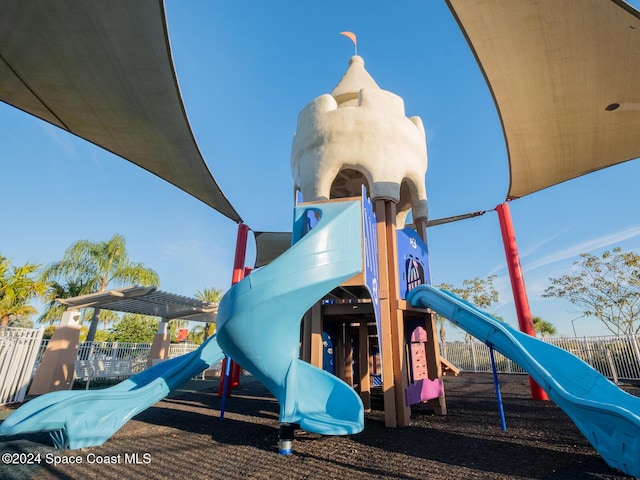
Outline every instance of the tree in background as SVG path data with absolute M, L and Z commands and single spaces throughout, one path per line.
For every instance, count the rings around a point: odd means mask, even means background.
M 485 310 L 498 301 L 499 297 L 498 293 L 493 284 L 496 275 L 490 275 L 485 279 L 481 279 L 477 277 L 471 280 L 465 279 L 461 287 L 454 287 L 451 284 L 443 283 L 436 287 L 442 290 L 447 290 L 451 292 L 481 309 Z M 438 315 L 437 317 L 440 328 L 439 334 L 444 356 L 446 357 L 446 331 L 445 326 L 447 319 Z
M 623 252 L 619 246 L 611 251 L 604 251 L 600 257 L 585 253 L 580 254 L 580 260 L 573 263 L 575 274 L 566 274 L 556 278 L 550 278 L 551 285 L 546 288 L 543 297 L 552 297 L 564 299 L 583 309 L 582 312 L 585 317 L 597 317 L 609 331 L 616 335 L 627 335 L 638 334 L 640 330 L 640 264 L 640 256 L 632 252 Z
M 11 327 L 20 328 L 33 328 L 33 323 L 28 316 L 22 315 L 17 315 L 11 317 L 7 325 L 7 326 Z
M 158 326 L 160 320 L 156 317 L 138 314 L 125 313 L 120 321 L 114 324 L 110 329 L 108 333 L 107 341 L 129 342 L 136 343 L 152 343 L 157 330 Z
M 33 264 L 28 262 L 20 266 L 13 266 L 9 260 L 5 257 L 0 255 L 0 329 L 4 329 L 9 323 L 11 319 L 24 318 L 36 313 L 37 311 L 29 302 L 35 298 L 44 295 L 48 286 L 47 282 L 37 278 L 37 272 L 39 265 Z
M 498 293 L 493 284 L 493 280 L 498 276 L 494 274 L 484 279 L 477 277 L 471 280 L 464 280 L 462 288 L 454 288 L 450 289 L 451 292 L 469 302 L 480 309 L 485 310 L 498 301 L 499 297 Z
M 544 320 L 540 317 L 536 316 L 532 316 L 532 320 L 534 331 L 539 334 L 544 338 L 555 335 L 557 332 L 557 330 L 552 323 Z
M 49 287 L 44 297 L 47 302 L 44 313 L 38 319 L 38 323 L 47 323 L 52 324 L 56 321 L 61 319 L 63 313 L 66 307 L 55 300 L 58 298 L 70 298 L 90 293 L 92 293 L 90 284 L 83 282 L 82 279 L 66 279 L 64 285 L 55 281 L 51 282 Z
M 126 250 L 126 242 L 123 236 L 116 234 L 109 241 L 94 242 L 87 240 L 81 240 L 73 244 L 65 251 L 62 259 L 47 266 L 42 275 L 44 281 L 78 281 L 86 284 L 91 293 L 104 292 L 112 282 L 120 286 L 131 284 L 142 284 L 146 286 L 159 286 L 159 277 L 155 271 L 141 263 L 136 263 L 131 261 Z M 96 308 L 93 313 L 86 341 L 94 341 L 101 310 Z
M 202 290 L 196 292 L 195 297 L 204 302 L 219 303 L 223 296 L 225 292 L 221 289 L 211 288 L 205 288 Z M 207 323 L 204 329 L 204 336 L 203 341 L 204 341 L 215 332 L 216 327 L 215 323 Z
M 55 326 L 53 325 L 48 325 L 44 330 L 43 335 L 43 339 L 50 339 L 52 336 L 55 330 Z
M 190 343 L 198 344 L 198 345 L 203 343 L 205 339 L 205 335 L 206 329 L 203 325 L 196 325 L 190 330 L 187 338 Z

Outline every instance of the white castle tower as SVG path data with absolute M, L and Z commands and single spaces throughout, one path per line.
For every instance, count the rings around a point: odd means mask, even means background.
M 410 208 L 414 221 L 420 219 L 426 221 L 428 216 L 425 183 L 427 164 L 426 139 L 422 120 L 416 116 L 408 118 L 405 114 L 403 99 L 379 87 L 364 67 L 364 60 L 359 56 L 353 56 L 349 62 L 349 68 L 330 94 L 324 94 L 314 99 L 300 112 L 291 153 L 291 166 L 295 187 L 302 192 L 305 201 L 316 201 L 360 195 L 360 186 L 364 184 L 373 200 L 382 199 L 390 200 L 397 204 L 397 225 L 401 229 Z

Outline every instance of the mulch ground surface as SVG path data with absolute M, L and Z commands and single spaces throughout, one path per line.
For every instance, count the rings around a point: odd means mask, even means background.
M 28 465 L 6 465 L 0 462 L 0 479 L 242 479 L 418 479 L 423 480 L 490 479 L 608 480 L 630 478 L 607 466 L 566 415 L 552 403 L 531 400 L 527 376 L 505 375 L 500 378 L 508 431 L 501 430 L 492 376 L 483 374 L 462 374 L 444 379 L 448 416 L 436 416 L 424 407 L 413 409 L 410 427 L 385 428 L 383 411 L 378 410 L 366 415 L 366 426 L 362 433 L 345 437 L 326 437 L 297 431 L 293 455 L 278 455 L 278 404 L 263 386 L 249 377 L 243 378 L 241 386 L 227 402 L 224 422 L 219 422 L 221 401 L 217 394 L 217 380 L 191 380 L 162 401 L 135 417 L 102 446 L 74 451 L 55 451 L 47 434 L 35 434 L 5 438 L 0 444 L 0 454 L 23 453 L 31 457 L 40 454 L 40 463 Z M 640 388 L 626 384 L 625 390 L 640 397 Z

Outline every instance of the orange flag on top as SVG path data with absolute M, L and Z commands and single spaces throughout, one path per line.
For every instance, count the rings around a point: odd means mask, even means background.
M 357 56 L 357 42 L 356 35 L 352 32 L 346 31 L 340 32 L 340 34 L 348 37 L 352 41 L 354 45 L 355 53 Z

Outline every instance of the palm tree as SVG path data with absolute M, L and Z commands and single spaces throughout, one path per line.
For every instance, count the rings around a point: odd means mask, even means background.
M 191 343 L 198 344 L 202 344 L 205 339 L 206 330 L 207 330 L 204 326 L 200 325 L 195 325 L 190 331 L 188 335 L 188 339 Z
M 33 328 L 33 323 L 28 316 L 20 315 L 15 316 L 11 318 L 8 323 L 8 327 L 27 328 Z
M 61 284 L 56 281 L 52 282 L 44 298 L 48 301 L 45 311 L 38 319 L 38 323 L 47 323 L 51 324 L 62 317 L 62 314 L 66 307 L 55 300 L 58 298 L 70 298 L 86 294 L 91 293 L 90 285 L 84 282 L 80 279 L 67 279 L 65 284 Z
M 126 248 L 126 243 L 123 236 L 117 234 L 107 241 L 95 242 L 87 240 L 81 240 L 71 245 L 64 253 L 62 260 L 48 265 L 41 276 L 47 281 L 58 280 L 69 282 L 79 282 L 86 287 L 86 291 L 92 293 L 105 291 L 112 282 L 120 285 L 133 284 L 143 284 L 147 286 L 159 286 L 159 276 L 155 271 L 141 263 L 135 263 L 130 261 Z M 94 341 L 101 310 L 96 308 L 93 313 L 89 330 L 86 341 Z
M 557 331 L 553 324 L 537 316 L 533 316 L 532 319 L 533 327 L 535 332 L 540 334 L 542 338 L 546 338 L 547 336 L 556 335 Z
M 44 295 L 49 284 L 34 277 L 39 265 L 28 263 L 28 262 L 21 266 L 13 266 L 9 260 L 5 257 L 0 255 L 0 329 L 4 330 L 8 324 L 11 318 L 28 316 L 38 311 L 31 305 L 28 302 L 35 297 Z
M 211 288 L 205 288 L 202 290 L 196 292 L 195 297 L 204 302 L 219 303 L 223 296 L 225 292 L 221 289 Z M 216 327 L 215 323 L 208 323 L 204 325 L 206 326 L 204 333 L 204 340 L 205 340 L 214 333 Z
M 440 345 L 441 353 L 443 357 L 447 358 L 447 354 L 446 331 L 445 326 L 447 319 L 438 314 L 435 314 L 435 317 L 440 327 L 439 329 Z

